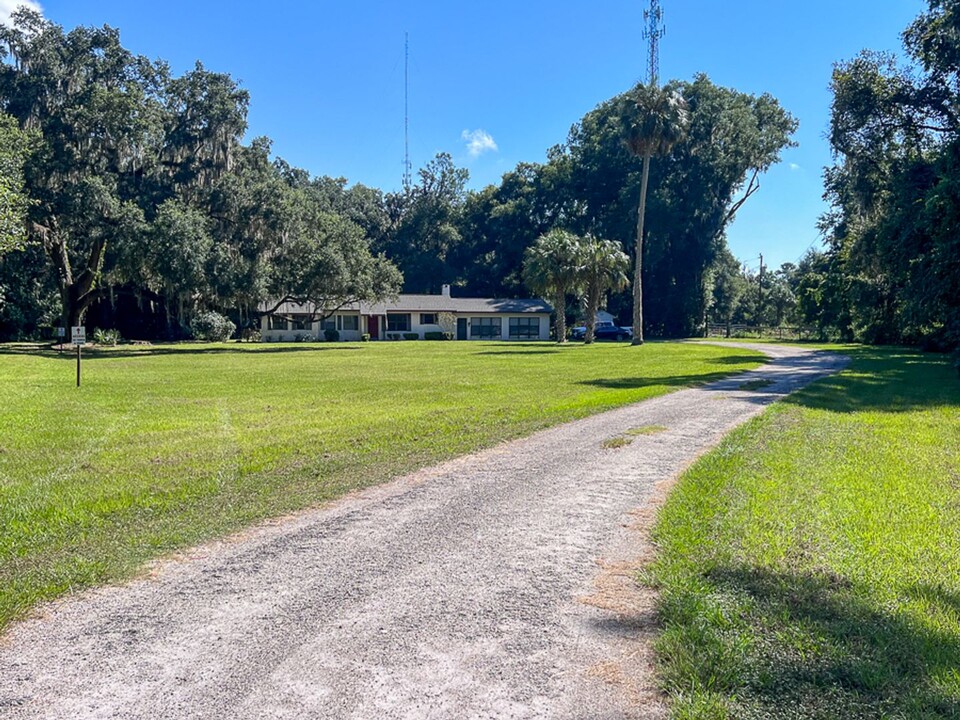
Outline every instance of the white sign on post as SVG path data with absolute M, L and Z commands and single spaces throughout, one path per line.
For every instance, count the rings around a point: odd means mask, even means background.
M 66 335 L 66 328 L 64 327 L 57 327 L 57 337 L 60 338 L 64 338 Z
M 72 344 L 75 345 L 81 346 L 86 343 L 85 336 L 85 327 L 81 326 L 77 326 L 75 327 L 71 327 L 72 340 Z

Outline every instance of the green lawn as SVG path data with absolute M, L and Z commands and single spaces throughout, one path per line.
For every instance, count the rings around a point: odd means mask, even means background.
M 685 474 L 662 510 L 654 533 L 660 556 L 643 578 L 659 588 L 663 629 L 658 646 L 661 680 L 671 696 L 674 718 L 883 718 L 924 719 L 960 717 L 960 382 L 946 358 L 903 350 L 847 349 L 854 362 L 846 372 L 810 386 L 738 430 Z
M 259 519 L 306 507 L 428 464 L 468 452 L 551 425 L 757 366 L 761 355 L 735 347 L 656 343 L 637 348 L 606 344 L 557 348 L 549 344 L 423 343 L 314 344 L 309 345 L 186 345 L 108 350 L 87 354 L 82 389 L 75 388 L 72 356 L 0 345 L 0 626 L 35 603 L 75 589 L 130 575 L 147 559 L 241 527 Z

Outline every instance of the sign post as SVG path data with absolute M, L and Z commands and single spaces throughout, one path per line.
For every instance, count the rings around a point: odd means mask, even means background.
M 82 347 L 85 343 L 85 327 L 81 326 L 75 326 L 71 328 L 72 345 L 73 343 L 76 347 L 77 355 L 77 365 L 76 382 L 78 388 L 81 384 L 81 351 Z

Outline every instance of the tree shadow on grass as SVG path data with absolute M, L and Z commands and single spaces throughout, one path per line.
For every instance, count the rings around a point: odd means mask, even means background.
M 902 412 L 940 407 L 960 407 L 960 382 L 948 356 L 896 348 L 871 348 L 865 347 L 842 351 L 853 360 L 848 369 L 842 373 L 822 379 L 802 391 L 788 397 L 785 402 L 809 408 L 834 412 Z
M 744 365 L 760 363 L 767 363 L 771 360 L 768 356 L 746 355 L 731 355 L 729 356 L 723 356 L 709 359 L 710 364 L 729 365 Z
M 666 376 L 603 378 L 580 381 L 577 384 L 616 390 L 626 390 L 639 389 L 654 386 L 683 387 L 691 387 L 710 383 L 730 378 L 732 374 L 728 371 L 720 371 L 711 373 Z
M 487 356 L 518 356 L 541 355 L 549 355 L 560 354 L 561 351 L 548 349 L 540 349 L 538 350 L 513 350 L 491 351 L 484 351 L 475 353 L 476 355 Z
M 582 381 L 578 384 L 616 390 L 637 389 L 653 386 L 684 387 L 690 387 L 713 383 L 719 381 L 734 378 L 738 375 L 736 366 L 730 368 L 707 373 L 654 377 L 638 377 L 600 378 Z M 737 355 L 711 359 L 709 363 L 715 365 L 739 366 L 744 372 L 759 362 L 767 362 L 767 358 L 748 355 Z M 721 388 L 727 390 L 732 388 Z
M 321 345 L 272 346 L 268 344 L 226 344 L 220 346 L 180 344 L 167 346 L 163 345 L 125 346 L 114 348 L 84 348 L 82 354 L 83 361 L 122 358 L 140 358 L 181 355 L 231 355 L 248 354 L 252 356 L 263 354 L 292 353 L 309 353 L 333 351 L 361 351 L 361 347 L 335 344 Z M 19 355 L 76 361 L 76 353 L 73 347 L 66 348 L 61 352 L 49 346 L 0 346 L 0 355 Z
M 923 622 L 903 612 L 889 611 L 870 601 L 870 592 L 830 573 L 797 573 L 735 565 L 707 572 L 705 580 L 714 585 L 718 595 L 732 598 L 743 611 L 754 638 L 740 662 L 738 686 L 721 689 L 735 701 L 737 718 L 902 718 L 912 720 L 960 717 L 960 704 L 955 674 L 960 664 L 960 624 Z M 960 611 L 960 598 L 953 592 L 929 586 L 905 587 L 903 596 L 923 598 L 929 608 L 956 616 Z M 695 644 L 698 631 L 693 631 L 690 637 Z
M 502 350 L 494 351 L 478 349 L 476 354 L 485 354 L 489 352 L 501 352 L 505 354 L 516 351 L 517 352 L 527 349 L 532 349 L 550 352 L 560 352 L 563 346 L 559 345 L 553 341 L 531 341 L 527 342 L 519 341 L 487 340 L 482 342 L 481 348 L 488 348 L 492 346 L 502 348 Z M 477 342 L 475 341 L 458 341 L 461 342 Z M 566 347 L 571 347 L 571 345 L 566 345 Z

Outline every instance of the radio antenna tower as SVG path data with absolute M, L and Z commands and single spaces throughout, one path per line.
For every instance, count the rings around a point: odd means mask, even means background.
M 648 75 L 648 83 L 652 86 L 657 87 L 659 78 L 659 42 L 666 32 L 663 23 L 663 14 L 660 4 L 660 0 L 650 0 L 650 8 L 643 13 L 645 24 L 643 36 L 649 42 Z
M 404 140 L 405 150 L 403 179 L 402 181 L 404 190 L 408 191 L 412 185 L 411 174 L 411 165 L 409 151 L 409 117 L 408 92 L 409 84 L 408 80 L 409 76 L 409 34 L 405 32 L 405 56 L 404 79 Z

